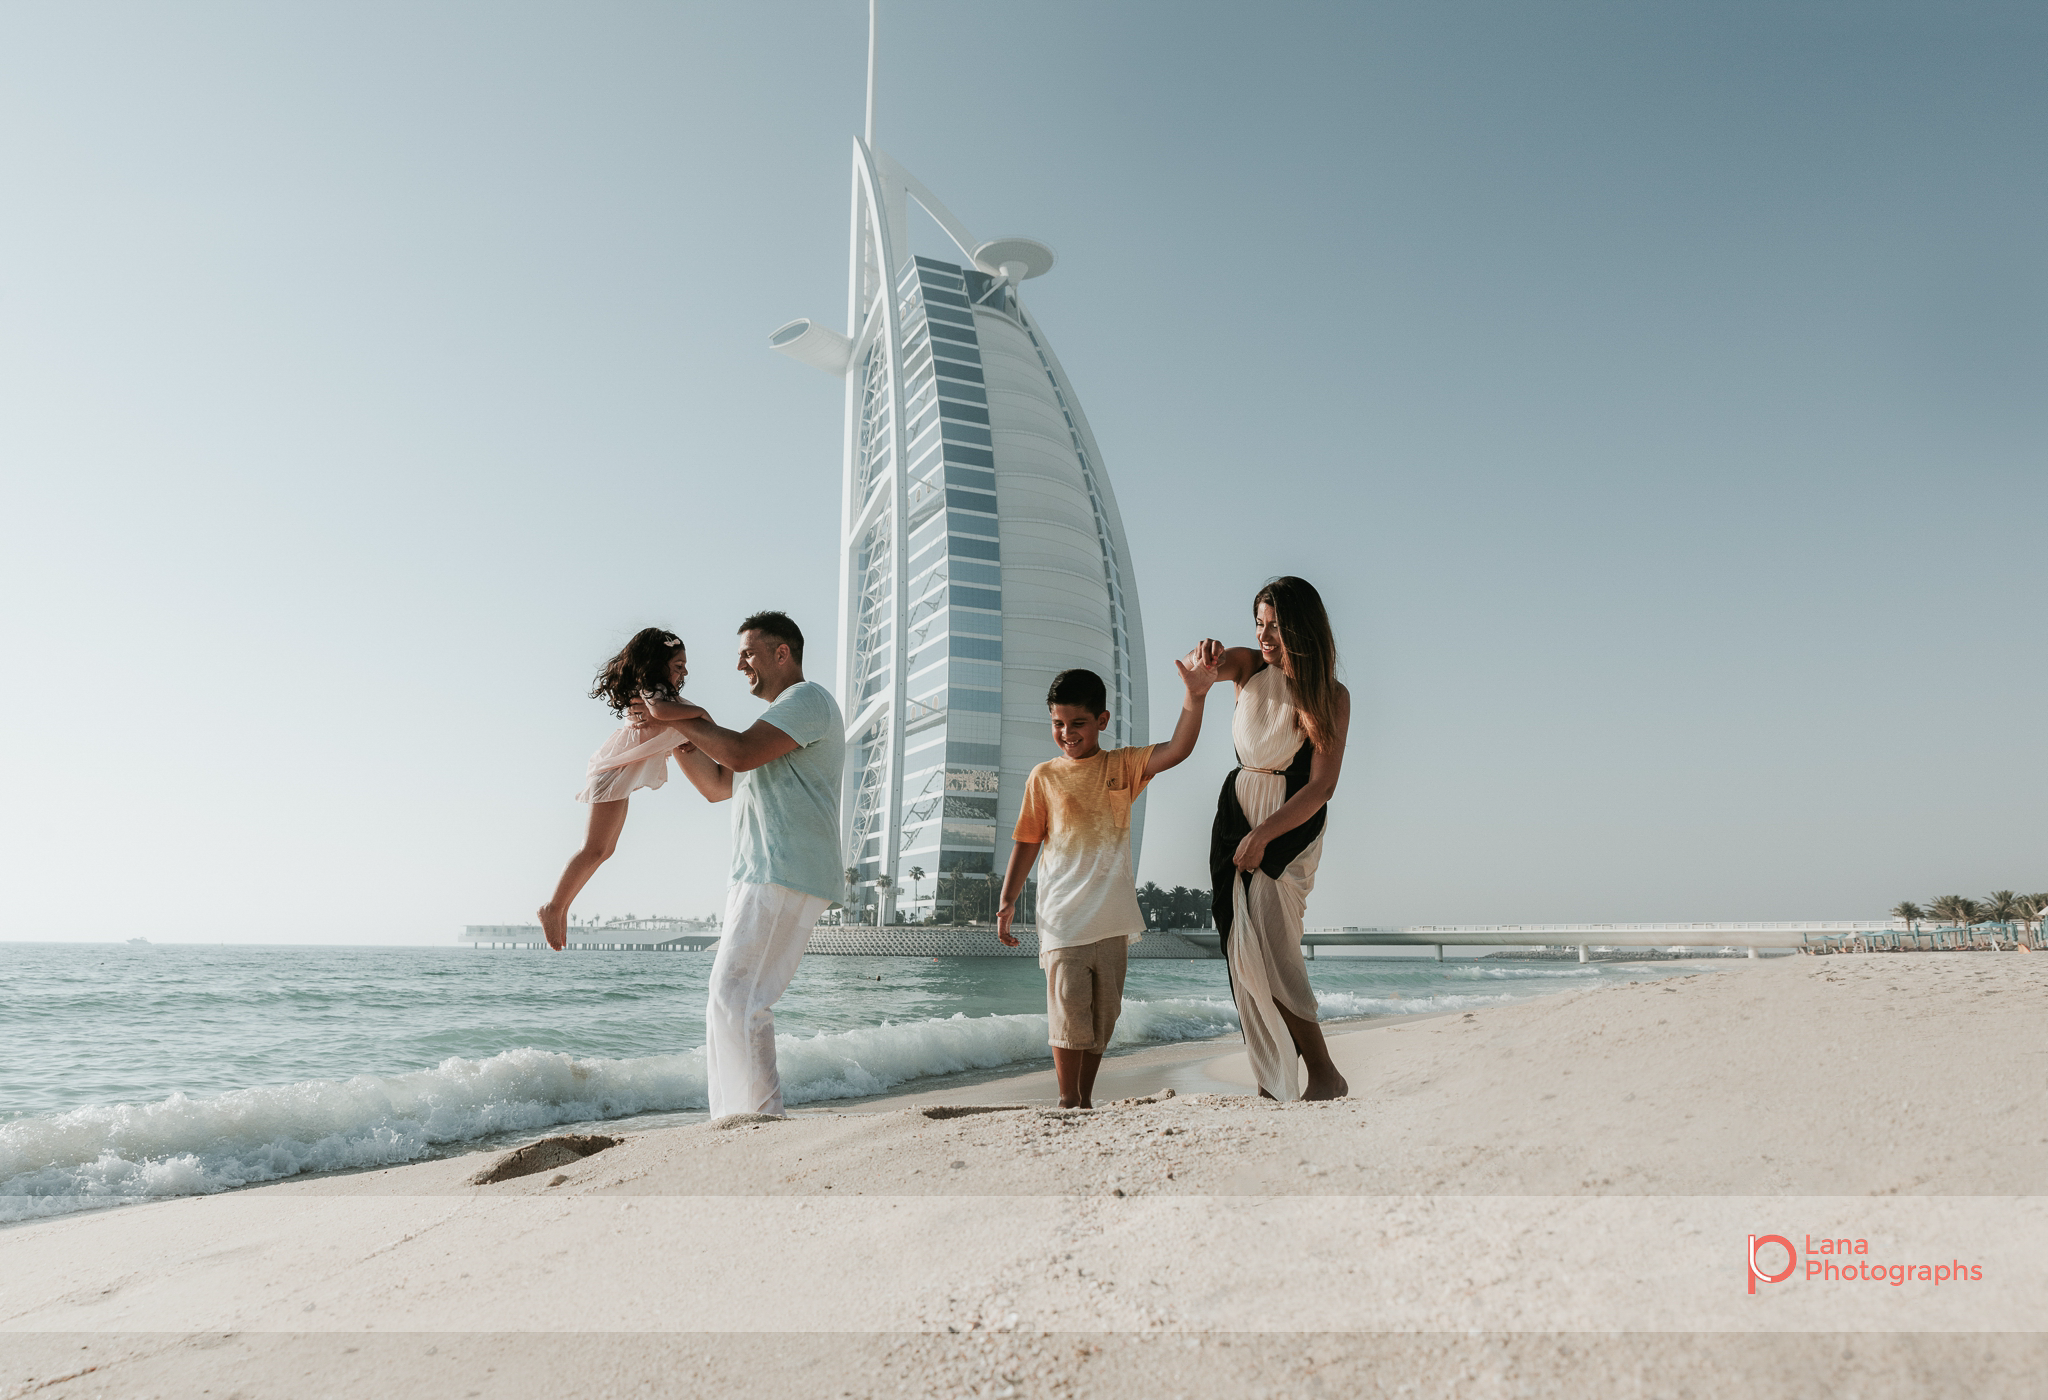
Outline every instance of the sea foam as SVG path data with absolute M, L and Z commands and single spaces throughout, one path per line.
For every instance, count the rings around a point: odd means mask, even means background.
M 202 1098 L 178 1094 L 150 1103 L 98 1105 L 0 1122 L 0 1220 L 17 1220 L 157 1197 L 210 1193 L 310 1172 L 387 1166 L 437 1155 L 455 1145 L 576 1123 L 707 1108 L 703 1050 L 625 1059 L 582 1058 L 523 1047 L 480 1058 L 449 1057 L 431 1069 L 242 1089 Z M 789 1105 L 874 1095 L 931 1076 L 1041 1062 L 1048 1057 L 1046 1017 L 1038 1014 L 960 1015 L 807 1036 L 778 1035 L 778 1064 Z M 1238 1031 L 1237 1009 L 1227 998 L 1167 998 L 1125 1001 L 1113 1044 L 1120 1048 L 1214 1038 Z M 1459 1010 L 1522 999 L 1514 993 L 1485 987 L 1495 978 L 1478 972 L 1471 992 L 1437 987 L 1414 997 L 1329 990 L 1319 1000 L 1324 1020 Z
M 16 1220 L 150 1198 L 209 1193 L 311 1172 L 378 1167 L 418 1160 L 457 1144 L 565 1124 L 707 1108 L 703 1050 L 628 1059 L 584 1059 L 524 1047 L 479 1059 L 452 1057 L 427 1070 L 243 1089 L 204 1098 L 176 1094 L 156 1102 L 94 1106 L 0 1122 L 0 1220 Z M 790 1105 L 871 1095 L 926 1077 L 1023 1064 L 1048 1057 L 1046 1017 L 1020 1014 L 936 1019 L 809 1036 L 778 1035 L 778 1065 Z M 1236 1013 L 1226 1001 L 1127 1001 L 1117 1044 L 1172 1042 L 1234 1030 Z

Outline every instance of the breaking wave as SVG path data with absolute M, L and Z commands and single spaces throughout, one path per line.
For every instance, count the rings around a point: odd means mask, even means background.
M 178 1094 L 153 1102 L 96 1105 L 0 1122 L 0 1221 L 14 1221 L 152 1198 L 210 1193 L 312 1172 L 382 1167 L 444 1154 L 460 1145 L 580 1123 L 650 1114 L 703 1112 L 707 1102 L 703 1050 L 621 1059 L 583 1058 L 524 1047 L 481 1058 L 448 1057 L 432 1069 L 242 1089 L 199 1098 Z M 806 1036 L 778 1036 L 778 1060 L 788 1104 L 872 1096 L 927 1077 L 1043 1062 L 1048 1058 L 1046 1017 L 1034 1014 L 958 1015 Z M 1472 990 L 1438 984 L 1417 993 L 1328 991 L 1319 1000 L 1324 1020 L 1461 1010 L 1521 1000 L 1533 989 L 1496 989 L 1500 980 L 1579 978 L 1574 969 L 1475 969 L 1455 979 Z M 1125 1001 L 1113 1044 L 1122 1048 L 1233 1035 L 1240 1027 L 1235 1007 L 1228 999 L 1198 996 Z
M 479 1059 L 451 1057 L 430 1070 L 236 1090 L 204 1098 L 178 1094 L 149 1103 L 100 1105 L 0 1122 L 0 1220 L 17 1220 L 145 1199 L 207 1193 L 314 1172 L 387 1166 L 441 1154 L 448 1146 L 573 1123 L 707 1108 L 703 1050 L 629 1059 L 582 1059 L 526 1047 Z M 957 1016 L 811 1036 L 778 1036 L 778 1060 L 787 1103 L 798 1104 L 873 1095 L 924 1077 L 1023 1064 L 1048 1058 L 1044 1015 Z M 1158 1043 L 1221 1034 L 1237 1025 L 1229 1003 L 1193 1000 L 1127 1003 L 1117 1043 Z

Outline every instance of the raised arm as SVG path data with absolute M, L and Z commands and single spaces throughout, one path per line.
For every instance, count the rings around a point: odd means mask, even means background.
M 1338 785 L 1347 741 L 1350 706 L 1349 688 L 1339 685 L 1337 698 L 1335 732 L 1330 741 L 1314 750 L 1309 781 L 1242 840 L 1232 862 L 1240 871 L 1257 870 L 1270 841 L 1307 821 L 1331 799 Z
M 1175 665 L 1185 689 L 1183 706 L 1171 739 L 1166 743 L 1154 746 L 1145 766 L 1144 776 L 1148 780 L 1184 761 L 1192 752 L 1200 735 L 1206 694 L 1219 676 L 1211 661 L 1214 654 L 1202 643 Z
M 663 724 L 674 724 L 685 720 L 710 718 L 707 712 L 700 707 L 687 702 L 665 700 L 643 695 L 637 703 L 653 721 Z
M 674 755 L 685 777 L 707 800 L 715 803 L 727 800 L 732 796 L 732 771 L 703 754 L 694 744 L 685 742 L 674 751 Z
M 700 753 L 716 764 L 732 772 L 751 771 L 799 748 L 797 740 L 764 719 L 756 722 L 745 732 L 735 732 L 720 726 L 707 717 L 679 721 L 674 726 Z
M 1241 647 L 1227 647 L 1216 639 L 1205 639 L 1195 650 L 1206 659 L 1210 659 L 1218 680 L 1226 680 L 1242 686 L 1264 665 L 1257 649 Z

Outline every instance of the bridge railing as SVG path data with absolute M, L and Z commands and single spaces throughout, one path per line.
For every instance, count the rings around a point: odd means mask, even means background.
M 1308 947 L 1426 947 L 1430 946 L 1555 947 L 1696 947 L 1791 948 L 1822 941 L 1905 931 L 1903 922 L 1886 918 L 1867 920 L 1822 921 L 1479 925 L 1377 927 L 1346 926 L 1306 929 L 1302 941 Z M 1221 942 L 1215 930 L 1177 931 L 1182 937 L 1212 945 Z

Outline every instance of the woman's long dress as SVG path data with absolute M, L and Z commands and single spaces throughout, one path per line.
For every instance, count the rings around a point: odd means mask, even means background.
M 1305 907 L 1320 859 L 1326 808 L 1269 844 L 1259 869 L 1249 874 L 1236 870 L 1232 861 L 1241 839 L 1307 783 L 1314 750 L 1297 727 L 1283 670 L 1267 665 L 1239 687 L 1231 730 L 1240 766 L 1225 781 L 1212 834 L 1211 865 L 1214 908 L 1250 1060 L 1259 1087 L 1283 1102 L 1300 1096 L 1299 1060 L 1280 1007 L 1308 1021 L 1319 1013 L 1300 947 Z

